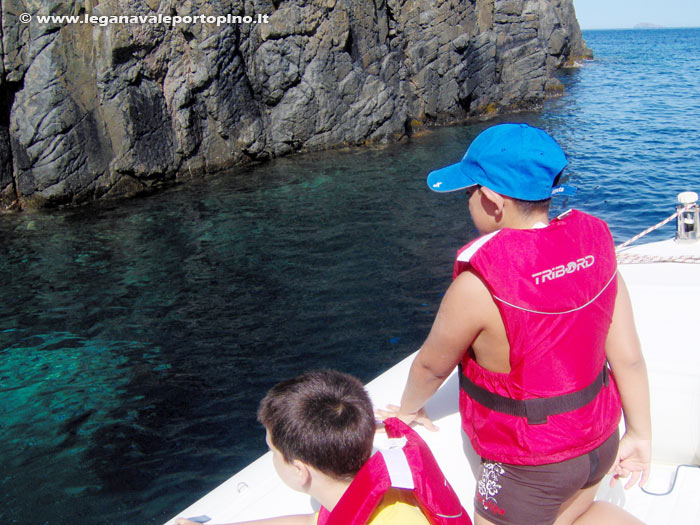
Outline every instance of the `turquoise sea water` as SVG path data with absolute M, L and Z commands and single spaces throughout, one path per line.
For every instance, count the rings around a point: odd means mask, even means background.
M 273 383 L 313 367 L 335 367 L 369 380 L 421 345 L 450 277 L 453 251 L 474 236 L 463 195 L 432 195 L 423 182 L 427 171 L 460 159 L 470 139 L 488 124 L 442 128 L 397 145 L 295 156 L 221 175 L 146 198 L 64 211 L 0 216 L 0 284 L 0 516 L 5 523 L 38 524 L 163 522 L 265 451 L 264 434 L 254 417 L 258 400 Z M 542 112 L 511 116 L 504 121 L 525 121 L 549 129 L 569 155 L 569 182 L 580 190 L 573 199 L 555 201 L 555 212 L 574 206 L 605 217 L 620 242 L 672 213 L 677 192 L 700 187 L 700 29 L 586 32 L 584 36 L 597 58 L 561 75 L 567 95 L 549 102 Z M 674 233 L 669 225 L 649 237 L 658 239 Z

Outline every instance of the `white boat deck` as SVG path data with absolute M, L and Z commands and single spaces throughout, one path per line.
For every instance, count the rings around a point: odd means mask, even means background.
M 654 492 L 664 493 L 670 488 L 678 464 L 700 465 L 700 350 L 698 342 L 700 283 L 700 265 L 683 263 L 653 263 L 649 264 L 623 264 L 620 268 L 630 290 L 636 321 L 649 371 L 654 439 L 652 475 L 645 489 Z M 227 523 L 317 510 L 318 505 L 307 496 L 291 491 L 276 477 L 269 452 L 178 515 L 186 517 L 208 515 L 212 523 Z M 475 482 L 469 462 L 477 458 L 461 432 L 457 406 L 457 379 L 454 373 L 425 408 L 441 430 L 434 434 L 422 428 L 416 429 L 430 446 L 441 467 L 472 517 Z M 613 489 L 604 481 L 597 495 L 598 499 L 616 503 L 650 525 L 684 524 L 700 524 L 700 468 L 680 468 L 672 493 L 665 496 L 648 495 L 637 487 L 624 491 L 620 482 Z M 381 408 L 389 403 L 398 404 L 413 355 L 408 357 L 367 385 L 375 406 Z M 700 242 L 685 244 L 670 240 L 629 248 L 625 252 L 655 255 L 688 254 L 700 256 Z M 380 445 L 384 437 L 379 434 L 374 443 Z

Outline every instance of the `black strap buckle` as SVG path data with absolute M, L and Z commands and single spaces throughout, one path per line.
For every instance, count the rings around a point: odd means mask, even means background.
M 525 408 L 525 415 L 529 424 L 534 425 L 544 424 L 547 423 L 548 415 L 546 412 L 544 404 L 542 399 L 527 399 L 529 400 L 522 400 Z

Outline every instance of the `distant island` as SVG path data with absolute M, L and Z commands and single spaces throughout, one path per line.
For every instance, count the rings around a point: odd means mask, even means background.
M 638 23 L 632 28 L 635 29 L 662 29 L 666 27 L 660 25 L 649 23 Z

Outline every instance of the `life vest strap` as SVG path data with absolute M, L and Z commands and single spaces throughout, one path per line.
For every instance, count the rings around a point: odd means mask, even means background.
M 553 397 L 522 400 L 512 399 L 489 391 L 473 383 L 463 372 L 462 365 L 459 365 L 459 372 L 460 388 L 473 400 L 491 410 L 510 415 L 527 418 L 528 423 L 534 425 L 546 423 L 548 416 L 569 412 L 582 407 L 593 401 L 603 387 L 609 384 L 609 370 L 606 362 L 601 371 L 591 384 L 584 388 L 575 392 Z

